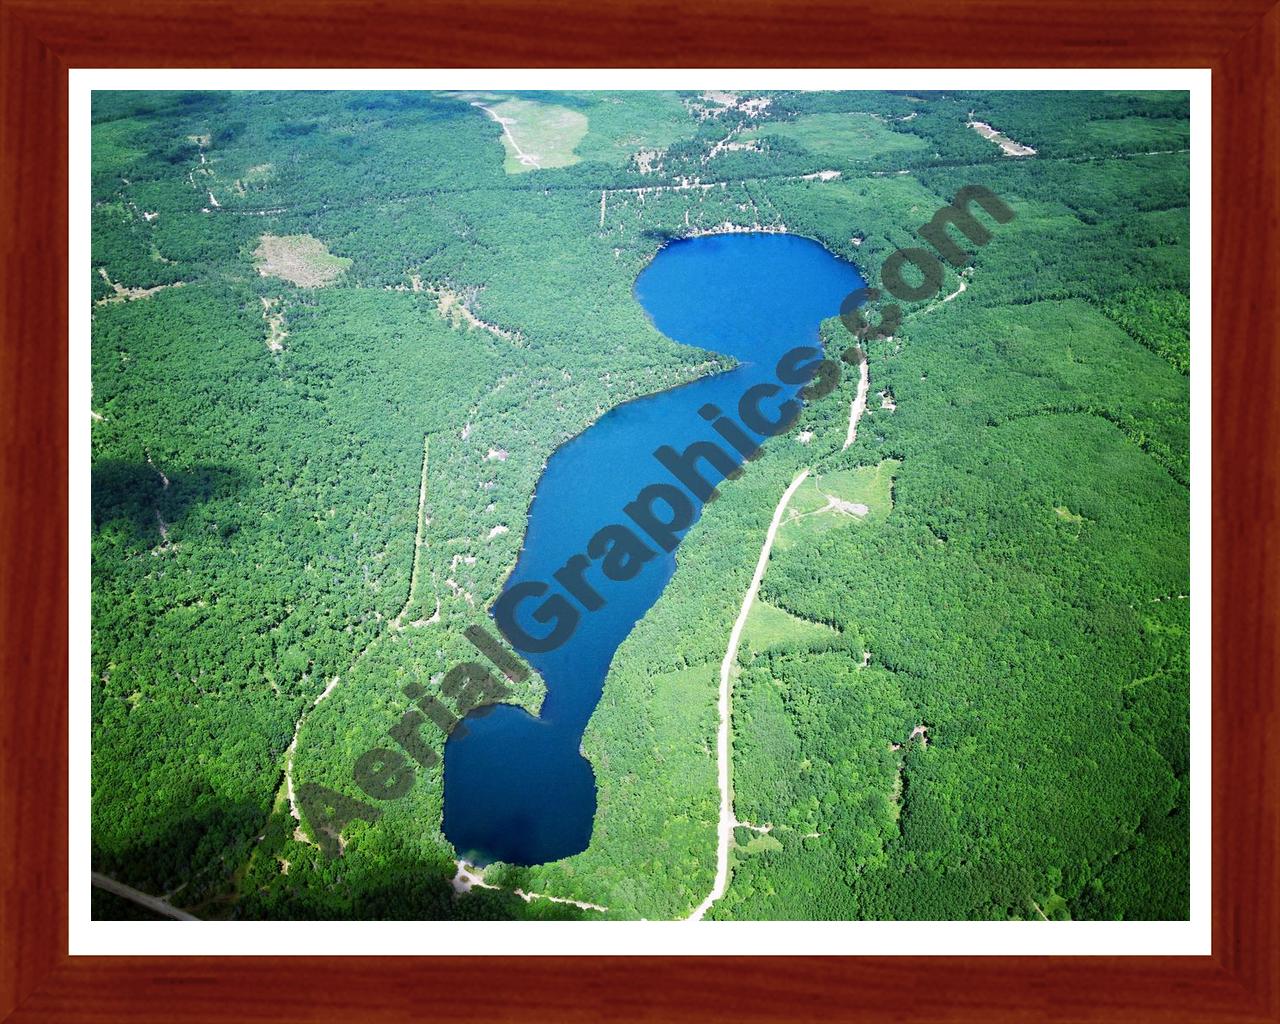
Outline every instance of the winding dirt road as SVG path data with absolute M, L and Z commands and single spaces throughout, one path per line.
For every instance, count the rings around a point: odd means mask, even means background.
M 869 375 L 868 360 L 864 358 L 859 362 L 860 372 L 859 384 L 856 396 L 851 405 L 848 429 L 842 450 L 846 449 L 852 445 L 856 439 L 857 424 L 865 410 L 869 385 Z
M 391 621 L 392 629 L 402 629 L 402 621 L 412 604 L 417 591 L 421 549 L 425 546 L 424 510 L 427 493 L 429 453 L 429 435 L 424 436 L 423 455 L 414 543 L 409 590 L 405 604 Z
M 479 102 L 473 102 L 472 105 L 484 110 L 494 121 L 500 124 L 506 137 L 514 150 L 517 158 L 521 164 L 540 170 L 540 165 L 536 156 L 524 152 L 521 148 L 510 130 L 509 125 L 515 123 L 514 119 L 501 117 L 491 108 Z
M 701 920 L 714 903 L 723 896 L 727 886 L 729 850 L 734 828 L 739 824 L 734 813 L 730 780 L 731 768 L 730 736 L 732 676 L 744 627 L 766 571 L 772 547 L 790 500 L 810 473 L 812 468 L 805 468 L 792 481 L 778 503 L 758 559 L 756 569 L 732 630 L 720 671 L 719 707 L 719 724 L 717 737 L 718 779 L 721 800 L 718 833 L 716 877 L 711 892 L 686 920 L 695 921 Z M 842 450 L 847 449 L 856 438 L 857 424 L 865 410 L 869 381 L 868 361 L 864 358 L 860 363 L 860 379 L 856 398 L 852 404 L 848 432 Z
M 409 589 L 405 604 L 389 624 L 390 632 L 402 629 L 402 619 L 412 604 L 417 587 L 421 550 L 425 543 L 424 509 L 427 492 L 427 479 L 429 455 L 429 435 L 424 435 L 423 457 L 412 563 Z M 333 677 L 312 704 L 305 708 L 296 721 L 292 739 L 286 751 L 283 786 L 286 794 L 291 816 L 301 824 L 302 819 L 296 800 L 293 782 L 293 763 L 301 730 L 307 718 L 315 708 L 329 696 L 338 685 L 341 675 Z M 385 631 L 374 636 L 356 656 L 347 670 L 348 677 L 364 658 L 376 641 L 386 635 Z
M 693 921 L 701 920 L 713 904 L 724 895 L 728 879 L 728 858 L 733 829 L 737 823 L 734 815 L 730 781 L 730 735 L 732 676 L 743 630 L 767 568 L 770 552 L 789 501 L 812 470 L 806 468 L 795 477 L 784 493 L 774 512 L 750 585 L 744 597 L 739 614 L 732 629 L 726 653 L 720 668 L 719 725 L 717 738 L 718 778 L 721 799 L 719 820 L 716 876 L 712 890 L 687 919 Z M 865 376 L 862 391 L 865 401 Z

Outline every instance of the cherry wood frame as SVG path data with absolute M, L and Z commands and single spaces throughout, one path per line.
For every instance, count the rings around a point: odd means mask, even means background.
M 1280 9 L 1269 0 L 926 0 L 748 0 L 698 6 L 669 0 L 499 0 L 495 2 L 278 0 L 257 7 L 242 0 L 0 0 L 0 205 L 4 258 L 0 289 L 0 866 L 0 1018 L 13 1021 L 203 1021 L 582 1020 L 724 1021 L 898 1018 L 922 1021 L 1279 1021 L 1280 1003 L 1276 709 L 1278 551 L 1277 323 L 1279 203 Z M 1213 72 L 1214 444 L 1213 681 L 1213 953 L 1203 958 L 485 958 L 481 949 L 469 959 L 68 957 L 67 951 L 67 70 L 72 67 L 441 67 L 468 66 L 909 67 L 1210 67 Z

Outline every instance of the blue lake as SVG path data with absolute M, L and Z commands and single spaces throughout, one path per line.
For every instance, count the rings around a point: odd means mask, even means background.
M 521 865 L 544 863 L 582 852 L 590 841 L 596 805 L 594 773 L 579 751 L 583 732 L 601 696 L 605 674 L 618 647 L 659 596 L 675 571 L 676 557 L 648 539 L 622 511 L 648 484 L 676 482 L 652 453 L 663 444 L 681 451 L 695 441 L 708 440 L 737 455 L 698 412 L 711 402 L 737 423 L 739 399 L 756 383 L 778 383 L 775 364 L 791 348 L 817 344 L 819 321 L 838 314 L 843 297 L 865 283 L 855 269 L 812 240 L 784 234 L 730 234 L 679 241 L 665 246 L 638 278 L 634 294 L 662 333 L 677 341 L 736 357 L 741 363 L 732 370 L 619 406 L 554 452 L 536 488 L 523 549 L 503 594 L 529 580 L 549 583 L 547 595 L 521 602 L 516 623 L 533 636 L 544 637 L 555 623 L 535 621 L 533 614 L 550 595 L 565 593 L 553 574 L 575 554 L 587 552 L 588 542 L 606 524 L 625 524 L 657 552 L 632 579 L 610 581 L 594 560 L 584 577 L 606 603 L 593 612 L 566 596 L 580 618 L 569 639 L 553 651 L 520 653 L 544 678 L 548 690 L 539 718 L 505 704 L 470 714 L 445 744 L 443 831 L 462 857 L 480 866 L 498 860 Z M 791 385 L 759 405 L 769 418 L 799 389 Z M 715 483 L 717 474 L 703 465 L 703 475 Z

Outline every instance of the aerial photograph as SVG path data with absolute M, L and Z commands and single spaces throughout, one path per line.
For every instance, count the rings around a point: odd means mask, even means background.
M 91 285 L 91 408 L 78 412 L 91 436 L 91 679 L 73 679 L 73 698 L 91 706 L 91 915 L 98 921 L 1187 921 L 1190 915 L 1190 111 L 1187 91 L 96 91 L 91 102 L 91 195 L 91 262 L 72 269 Z

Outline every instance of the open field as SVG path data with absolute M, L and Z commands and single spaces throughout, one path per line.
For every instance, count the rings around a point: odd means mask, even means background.
M 897 460 L 887 459 L 875 465 L 835 471 L 808 479 L 793 498 L 779 534 L 777 545 L 783 551 L 803 538 L 854 525 L 874 526 L 884 521 L 892 509 L 892 489 L 894 475 L 901 463 Z
M 575 152 L 575 147 L 587 132 L 588 118 L 582 114 L 558 105 L 523 99 L 509 99 L 490 105 L 473 101 L 503 127 L 502 142 L 507 154 L 503 167 L 510 175 L 538 169 L 565 167 L 578 162 L 580 158 Z
M 799 618 L 758 598 L 753 606 L 744 629 L 743 642 L 750 651 L 759 652 L 781 643 L 793 643 L 809 639 L 821 641 L 829 640 L 835 632 L 829 627 Z
M 818 156 L 838 156 L 851 162 L 889 154 L 914 153 L 925 149 L 927 142 L 918 136 L 895 131 L 880 117 L 865 113 L 845 113 L 826 113 L 805 115 L 794 121 L 768 121 L 741 134 L 744 140 L 775 136 L 794 141 Z

